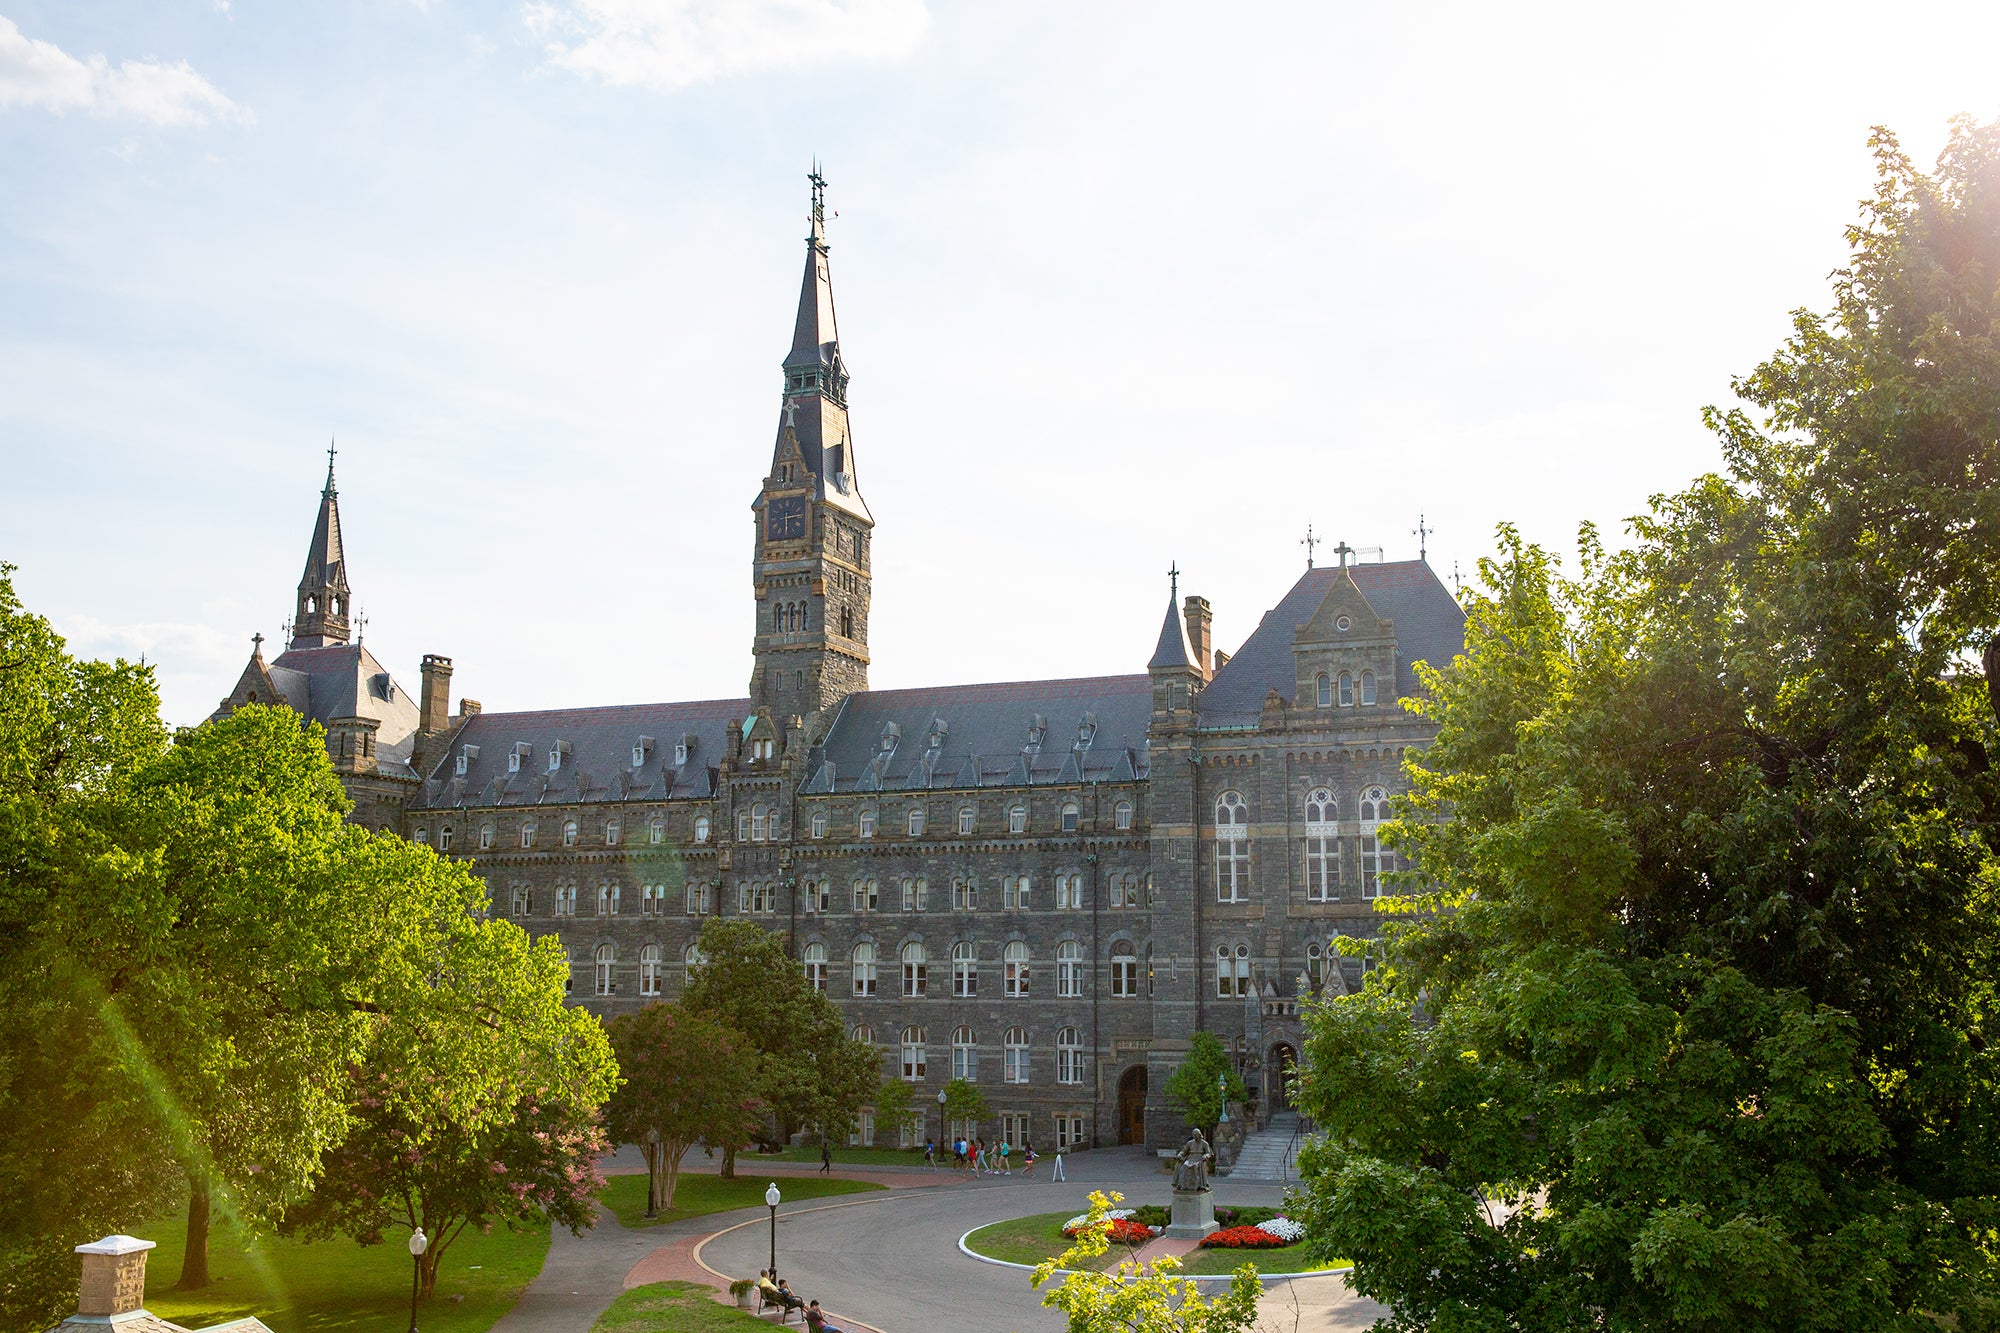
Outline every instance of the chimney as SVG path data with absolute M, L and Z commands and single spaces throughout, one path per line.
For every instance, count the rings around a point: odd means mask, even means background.
M 460 712 L 462 716 L 469 717 L 481 714 L 483 706 L 481 701 L 463 697 L 460 702 Z
M 1212 613 L 1210 605 L 1205 598 L 1190 594 L 1184 601 L 1184 617 L 1190 646 L 1194 654 L 1195 662 L 1204 681 L 1213 676 L 1212 651 Z
M 451 659 L 434 654 L 427 654 L 422 658 L 419 733 L 426 736 L 446 730 L 449 711 L 449 687 L 453 669 Z
M 113 1318 L 140 1310 L 143 1305 L 147 1253 L 156 1243 L 120 1234 L 75 1247 L 82 1265 L 78 1315 L 100 1319 Z

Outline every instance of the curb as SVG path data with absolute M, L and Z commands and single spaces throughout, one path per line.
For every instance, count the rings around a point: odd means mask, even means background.
M 696 1241 L 690 1252 L 690 1256 L 696 1265 L 722 1282 L 725 1290 L 732 1279 L 706 1263 L 702 1253 L 708 1243 L 731 1232 L 764 1223 L 766 1219 L 753 1217 L 703 1236 Z M 796 1209 L 788 1216 L 889 1202 L 896 1197 L 896 1191 L 884 1190 L 885 1198 L 864 1198 L 841 1203 L 825 1204 Z M 853 1329 L 857 1333 L 883 1333 L 880 1329 L 851 1317 L 843 1317 L 842 1327 Z
M 970 1235 L 990 1224 L 984 1224 L 969 1230 L 958 1239 L 957 1247 L 962 1254 L 983 1263 L 1033 1273 L 1037 1266 L 1002 1260 L 979 1253 L 967 1244 Z M 1258 1275 L 1260 1286 L 1270 1282 L 1338 1275 L 1352 1272 L 1352 1265 L 1344 1267 L 1282 1273 L 1265 1273 L 1260 1271 Z M 1209 1275 L 1175 1274 L 1175 1279 L 1193 1281 L 1197 1283 L 1228 1283 L 1234 1280 L 1234 1274 Z M 1080 1270 L 1056 1269 L 1054 1276 L 1068 1276 Z

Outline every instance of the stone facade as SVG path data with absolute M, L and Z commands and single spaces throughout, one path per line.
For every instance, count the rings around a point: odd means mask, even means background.
M 1185 1133 L 1159 1092 L 1198 1028 L 1219 1034 L 1267 1111 L 1284 1099 L 1282 1071 L 1300 1048 L 1299 1001 L 1316 989 L 1357 985 L 1363 960 L 1339 956 L 1334 940 L 1376 934 L 1374 901 L 1394 869 L 1373 836 L 1408 750 L 1432 734 L 1400 701 L 1417 689 L 1416 662 L 1448 660 L 1463 644 L 1456 602 L 1422 561 L 1309 569 L 1231 659 L 1212 651 L 1208 602 L 1172 595 L 1145 671 L 1117 677 L 869 691 L 866 673 L 874 525 L 856 476 L 817 182 L 806 272 L 771 466 L 753 502 L 752 574 L 758 617 L 748 698 L 509 714 L 448 707 L 449 659 L 426 657 L 420 711 L 392 754 L 381 747 L 405 721 L 321 717 L 361 819 L 467 859 L 491 887 L 494 911 L 565 944 L 574 1002 L 606 1015 L 677 994 L 708 916 L 745 916 L 786 934 L 800 963 L 883 1050 L 883 1075 L 911 1077 L 933 1134 L 937 1091 L 957 1073 L 976 1079 L 995 1117 L 978 1128 L 1050 1146 L 1138 1141 L 1173 1147 Z M 265 669 L 259 650 L 221 712 L 264 689 L 312 714 L 299 674 Z M 349 596 L 344 563 L 317 531 L 300 605 Z M 346 648 L 346 623 L 313 610 L 312 636 L 273 665 Z M 353 666 L 366 698 L 372 657 Z

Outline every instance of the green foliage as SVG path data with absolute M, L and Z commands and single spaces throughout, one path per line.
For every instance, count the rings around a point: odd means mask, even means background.
M 976 1124 L 989 1116 L 990 1112 L 983 1093 L 976 1084 L 962 1078 L 954 1078 L 945 1085 L 945 1118 L 948 1126 L 952 1121 L 964 1121 Z
M 2000 781 L 1993 770 L 2000 586 L 1991 540 L 2000 511 L 2000 128 L 1958 123 L 1934 178 L 1915 173 L 1885 133 L 1875 139 L 1881 175 L 1827 317 L 1799 314 L 1787 345 L 1736 388 L 1750 410 L 1711 412 L 1730 470 L 1653 504 L 1632 551 L 1608 556 L 1586 529 L 1575 576 L 1507 528 L 1468 605 L 1466 656 L 1425 679 L 1439 739 L 1412 767 L 1414 790 L 1391 837 L 1437 889 L 1390 902 L 1385 959 L 1363 992 L 1312 1014 L 1302 1102 L 1324 1130 L 1300 1163 L 1311 1183 L 1301 1212 L 1317 1252 L 1353 1255 L 1356 1288 L 1394 1308 L 1391 1328 L 1773 1330 L 1994 1329 L 2000 1318 L 2000 1058 L 1992 1028 L 2000 966 Z
M 787 948 L 786 939 L 745 920 L 712 918 L 704 925 L 699 939 L 703 962 L 691 971 L 680 1002 L 689 1012 L 707 1015 L 742 1033 L 760 1055 L 758 1092 L 786 1137 L 797 1125 L 844 1127 L 877 1090 L 880 1058 L 874 1046 L 848 1038 L 841 1013 L 829 998 L 813 990 Z
M 682 1155 L 697 1142 L 726 1147 L 748 1144 L 764 1117 L 764 1105 L 758 1095 L 760 1056 L 741 1033 L 722 1022 L 687 1009 L 683 1003 L 657 1003 L 613 1019 L 607 1027 L 624 1078 L 605 1109 L 606 1128 L 616 1141 L 640 1144 L 649 1165 L 648 1217 L 672 1209 Z
M 743 1208 L 764 1206 L 764 1194 L 769 1177 L 683 1173 L 679 1178 L 671 1208 L 660 1211 L 657 1216 L 647 1217 L 647 1179 L 637 1175 L 612 1175 L 598 1193 L 598 1198 L 629 1228 L 657 1226 L 691 1217 Z M 874 1182 L 831 1177 L 789 1175 L 780 1177 L 783 1196 L 787 1202 L 879 1190 L 886 1187 Z
M 1070 1333 L 1243 1333 L 1254 1325 L 1259 1287 L 1255 1265 L 1246 1263 L 1237 1268 L 1228 1291 L 1213 1297 L 1203 1297 L 1196 1282 L 1174 1276 L 1182 1263 L 1168 1255 L 1147 1266 L 1129 1259 L 1108 1272 L 1094 1268 L 1110 1246 L 1101 1227 L 1089 1224 L 1080 1230 L 1073 1246 L 1062 1255 L 1042 1261 L 1035 1270 L 1031 1282 L 1039 1290 L 1061 1270 L 1071 1270 L 1059 1285 L 1043 1293 L 1043 1303 L 1066 1314 Z M 1123 1196 L 1093 1190 L 1086 1215 L 1091 1223 L 1100 1223 Z
M 1166 1083 L 1164 1091 L 1168 1101 L 1190 1125 L 1197 1126 L 1212 1138 L 1223 1109 L 1225 1087 L 1229 1101 L 1241 1103 L 1247 1095 L 1245 1084 L 1232 1068 L 1228 1055 L 1215 1035 L 1205 1031 L 1195 1031 L 1190 1035 L 1188 1054 Z
M 904 1130 L 916 1130 L 925 1111 L 915 1105 L 913 1085 L 898 1077 L 882 1079 L 874 1098 L 875 1133 L 885 1142 L 890 1144 L 901 1143 Z

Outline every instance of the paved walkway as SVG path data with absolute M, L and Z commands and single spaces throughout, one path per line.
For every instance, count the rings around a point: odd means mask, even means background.
M 596 1227 L 577 1238 L 561 1227 L 554 1228 L 544 1268 L 513 1308 L 494 1325 L 490 1333 L 586 1333 L 622 1290 L 625 1274 L 637 1260 L 662 1242 L 659 1230 L 631 1231 L 623 1227 L 611 1210 L 598 1206 Z

